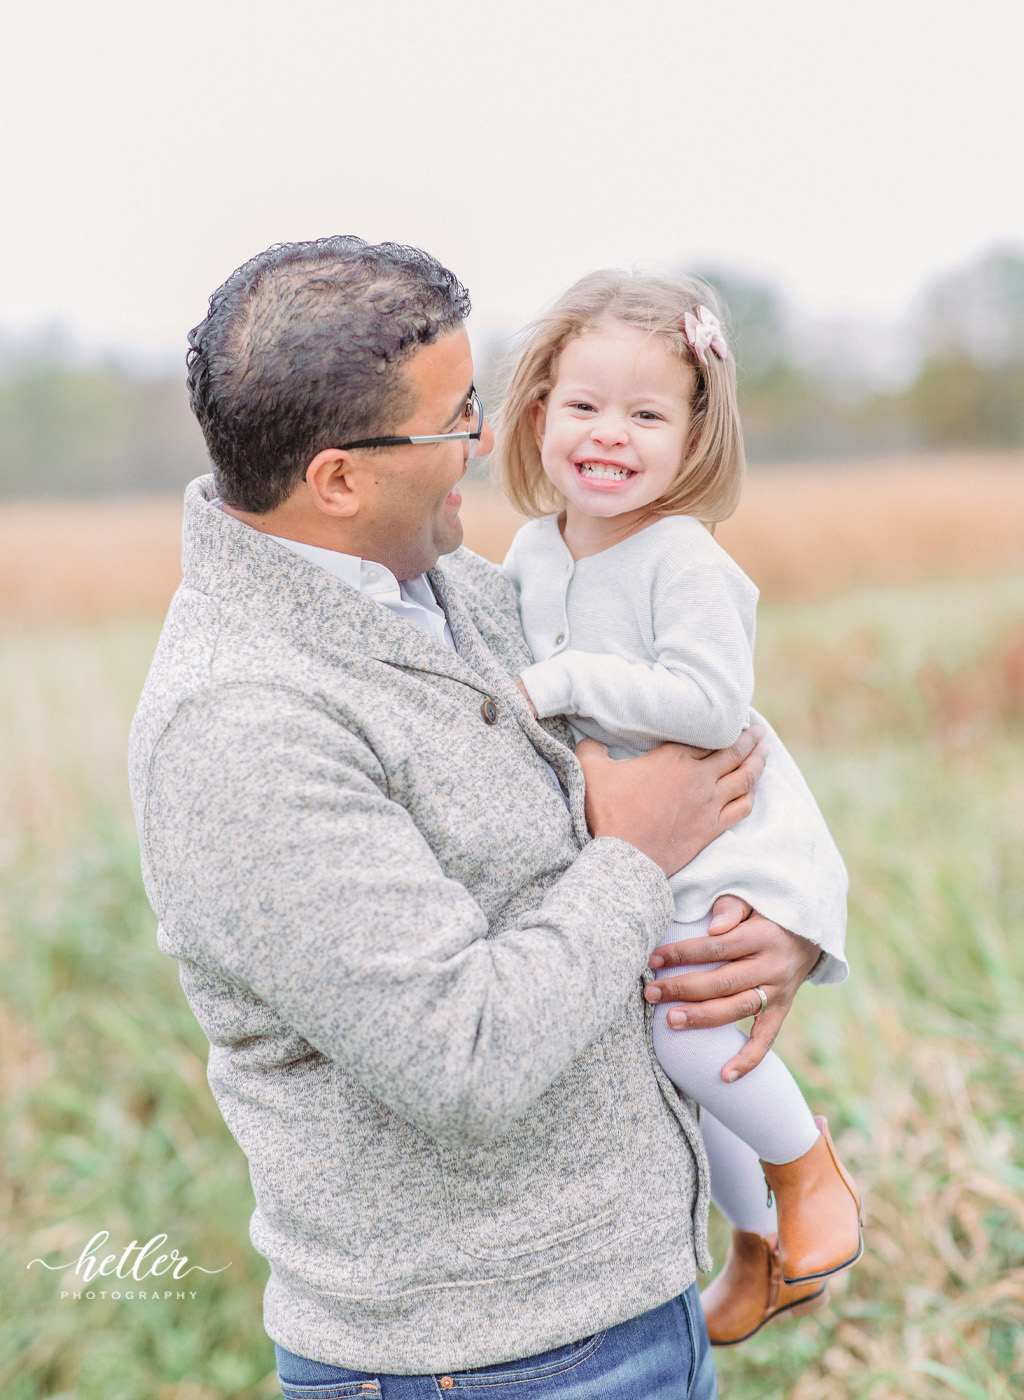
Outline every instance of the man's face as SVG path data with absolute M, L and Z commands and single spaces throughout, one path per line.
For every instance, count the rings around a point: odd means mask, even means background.
M 457 485 L 466 471 L 470 445 L 466 440 L 406 446 L 366 454 L 365 469 L 373 484 L 362 523 L 372 531 L 372 540 L 364 543 L 364 556 L 384 563 L 401 579 L 415 576 L 434 566 L 439 556 L 452 552 L 462 543 L 463 529 L 459 514 L 462 498 Z M 411 436 L 466 431 L 466 409 L 473 383 L 473 362 L 467 333 L 460 328 L 416 352 L 401 368 L 414 393 L 417 408 L 402 424 L 380 424 L 380 434 Z M 478 451 L 487 452 L 493 445 L 493 433 L 485 421 Z M 370 553 L 366 545 L 376 545 L 376 552 Z

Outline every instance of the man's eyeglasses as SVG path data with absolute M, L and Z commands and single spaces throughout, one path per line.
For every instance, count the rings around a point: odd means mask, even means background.
M 483 431 L 484 413 L 480 396 L 474 387 L 466 404 L 464 420 L 467 424 L 468 431 L 453 431 L 439 434 L 408 436 L 388 436 L 365 439 L 342 444 L 335 450 L 341 451 L 381 447 L 395 447 L 403 445 L 416 445 L 457 441 L 470 441 L 469 456 L 475 456 Z

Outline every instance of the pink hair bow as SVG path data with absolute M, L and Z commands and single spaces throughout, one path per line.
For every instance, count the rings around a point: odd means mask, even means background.
M 708 364 L 706 352 L 709 347 L 722 361 L 728 357 L 728 350 L 719 321 L 704 305 L 698 305 L 696 316 L 689 312 L 685 313 L 684 322 L 684 329 L 687 340 L 697 357 L 704 365 Z

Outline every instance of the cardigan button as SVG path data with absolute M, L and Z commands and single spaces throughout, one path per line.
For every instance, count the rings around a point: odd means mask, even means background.
M 484 721 L 489 725 L 494 725 L 498 719 L 498 711 L 497 707 L 492 700 L 488 699 L 481 704 L 481 711 Z
M 560 645 L 564 642 L 565 638 L 564 634 L 558 634 L 555 639 L 555 645 Z
M 447 1375 L 441 1377 L 439 1381 L 440 1388 L 447 1390 L 452 1388 L 454 1385 L 454 1381 L 452 1377 Z

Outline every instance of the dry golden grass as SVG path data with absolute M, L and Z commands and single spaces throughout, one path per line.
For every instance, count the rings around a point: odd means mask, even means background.
M 1024 456 L 963 456 L 885 459 L 835 466 L 773 468 L 751 473 L 738 514 L 718 528 L 715 535 L 759 585 L 766 598 L 812 598 L 864 582 L 901 583 L 942 576 L 989 576 L 1018 571 L 1024 566 Z
M 8 626 L 30 626 L 52 622 L 75 622 L 164 611 L 180 577 L 181 502 L 159 498 L 133 500 L 84 502 L 47 501 L 6 503 L 0 508 L 0 616 Z
M 944 576 L 991 576 L 1024 568 L 1024 455 L 964 455 L 880 459 L 839 464 L 784 466 L 751 470 L 737 515 L 716 528 L 716 537 L 760 586 L 763 597 L 773 599 L 813 598 L 864 582 L 899 583 Z M 490 559 L 501 559 L 521 518 L 501 497 L 491 503 L 482 496 L 469 498 L 463 511 L 467 543 Z
M 988 576 L 1024 568 L 1024 455 L 966 455 L 875 460 L 868 462 L 752 470 L 737 516 L 719 527 L 717 537 L 759 585 L 766 599 L 822 596 L 861 582 L 910 582 L 937 576 Z M 0 509 L 0 615 L 8 626 L 22 627 L 53 621 L 85 621 L 163 611 L 179 579 L 180 503 L 174 499 L 92 502 L 9 503 Z M 500 560 L 522 519 L 499 494 L 481 485 L 466 485 L 463 512 L 467 544 L 490 559 Z

